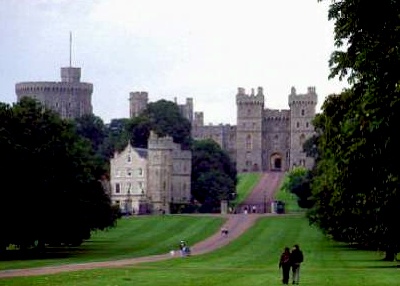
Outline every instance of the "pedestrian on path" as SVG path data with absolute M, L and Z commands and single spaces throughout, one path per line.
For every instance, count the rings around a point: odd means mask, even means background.
M 292 272 L 293 284 L 299 284 L 300 272 L 300 266 L 303 261 L 304 261 L 304 257 L 303 253 L 300 249 L 298 244 L 295 244 L 291 252 L 290 258 L 292 265 Z
M 288 285 L 289 281 L 289 277 L 290 273 L 291 263 L 290 259 L 291 255 L 289 247 L 285 247 L 283 252 L 280 257 L 279 264 L 279 269 L 282 269 L 282 283 L 286 285 Z

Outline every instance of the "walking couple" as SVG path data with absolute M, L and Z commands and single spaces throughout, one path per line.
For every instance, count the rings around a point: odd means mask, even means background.
M 292 251 L 290 251 L 289 247 L 285 247 L 284 251 L 281 255 L 279 263 L 279 268 L 282 268 L 282 283 L 287 285 L 289 283 L 290 269 L 292 269 L 292 274 L 293 284 L 299 284 L 300 265 L 303 261 L 304 259 L 303 254 L 299 247 L 300 246 L 296 244 L 292 249 Z

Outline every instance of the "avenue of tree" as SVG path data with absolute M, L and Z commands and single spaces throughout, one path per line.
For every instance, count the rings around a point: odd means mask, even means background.
M 379 2 L 354 0 L 335 0 L 330 3 L 329 19 L 334 21 L 334 34 L 335 44 L 338 50 L 333 52 L 330 61 L 331 77 L 337 76 L 341 79 L 347 79 L 350 87 L 341 93 L 329 96 L 324 102 L 321 113 L 314 120 L 317 135 L 307 142 L 305 148 L 308 154 L 316 158 L 316 168 L 311 171 L 310 190 L 306 185 L 304 189 L 312 192 L 313 207 L 307 212 L 310 222 L 316 224 L 327 234 L 337 240 L 386 251 L 386 260 L 394 260 L 399 250 L 400 236 L 397 219 L 400 202 L 400 140 L 397 125 L 400 121 L 400 75 L 397 70 L 400 63 L 400 1 L 383 0 Z

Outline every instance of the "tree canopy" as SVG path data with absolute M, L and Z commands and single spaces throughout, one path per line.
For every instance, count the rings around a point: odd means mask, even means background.
M 219 209 L 221 200 L 227 200 L 231 197 L 236 195 L 237 172 L 235 167 L 228 154 L 220 148 L 220 147 L 215 141 L 208 139 L 210 140 L 204 140 L 194 141 L 192 149 L 192 193 L 193 199 L 200 203 L 202 206 L 200 210 L 204 212 L 213 212 Z
M 329 11 L 329 19 L 334 21 L 335 44 L 338 50 L 333 52 L 330 60 L 331 77 L 347 78 L 351 87 L 340 94 L 328 97 L 323 106 L 323 114 L 315 120 L 315 124 L 320 136 L 318 147 L 319 160 L 313 186 L 313 191 L 316 204 L 309 216 L 311 220 L 332 236 L 340 240 L 386 250 L 388 260 L 392 260 L 399 249 L 400 236 L 394 218 L 397 214 L 397 208 L 400 202 L 399 187 L 400 161 L 399 136 L 397 136 L 397 125 L 400 119 L 400 76 L 397 71 L 400 61 L 399 41 L 400 37 L 400 2 L 385 0 L 378 3 L 371 1 L 342 0 L 332 2 Z
M 9 244 L 15 244 L 23 248 L 35 245 L 55 244 L 60 245 L 75 245 L 90 237 L 91 231 L 113 226 L 115 219 L 110 200 L 94 173 L 98 167 L 92 155 L 91 145 L 79 136 L 71 122 L 64 120 L 50 111 L 45 109 L 32 99 L 24 98 L 18 103 L 12 106 L 0 103 L 0 155 L 2 162 L 0 169 L 6 187 L 1 188 L 0 213 L 0 249 L 4 250 Z

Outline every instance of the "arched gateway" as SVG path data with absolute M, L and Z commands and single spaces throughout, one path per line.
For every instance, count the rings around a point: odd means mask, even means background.
M 282 155 L 279 153 L 273 153 L 270 158 L 270 170 L 273 171 L 282 171 L 283 169 L 283 164 Z

